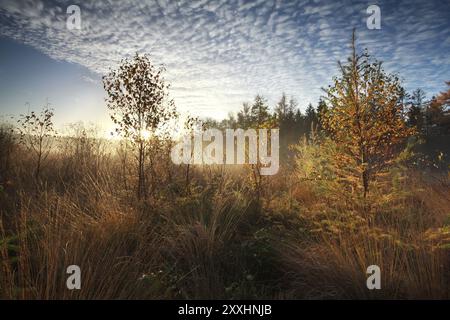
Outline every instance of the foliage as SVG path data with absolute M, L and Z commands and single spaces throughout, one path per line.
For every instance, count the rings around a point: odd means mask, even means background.
M 34 156 L 36 160 L 35 175 L 36 179 L 39 179 L 42 165 L 49 155 L 51 151 L 54 140 L 51 138 L 56 136 L 57 132 L 54 128 L 53 120 L 54 112 L 50 107 L 48 103 L 39 114 L 33 111 L 26 115 L 21 115 L 17 122 L 20 136 L 20 140 Z
M 148 155 L 148 140 L 155 135 L 158 127 L 173 118 L 177 116 L 173 100 L 169 100 L 168 93 L 169 86 L 165 81 L 163 77 L 164 68 L 157 68 L 152 64 L 148 55 L 141 55 L 137 54 L 131 59 L 124 59 L 117 70 L 111 70 L 110 73 L 103 77 L 104 88 L 108 96 L 106 99 L 107 105 L 111 113 L 111 119 L 117 126 L 116 131 L 126 139 L 130 139 L 137 151 L 138 171 L 138 180 L 137 195 L 139 199 L 147 197 L 146 164 L 146 159 Z
M 398 153 L 405 138 L 413 134 L 413 130 L 407 127 L 404 117 L 405 107 L 402 101 L 404 93 L 397 76 L 388 74 L 383 70 L 380 62 L 375 61 L 365 52 L 361 54 L 356 54 L 355 36 L 352 38 L 352 54 L 348 59 L 348 64 L 339 64 L 341 76 L 334 79 L 334 84 L 326 90 L 328 100 L 330 107 L 326 113 L 322 115 L 322 124 L 333 140 L 343 148 L 343 152 L 339 153 L 339 162 L 346 165 L 352 162 L 356 163 L 357 176 L 360 178 L 364 196 L 368 193 L 370 181 L 374 179 L 379 172 L 389 165 Z

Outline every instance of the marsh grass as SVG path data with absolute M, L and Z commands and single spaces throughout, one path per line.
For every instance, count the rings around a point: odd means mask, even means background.
M 37 182 L 32 173 L 32 161 L 25 151 L 8 139 L 0 140 L 11 145 L 2 149 L 0 204 L 0 298 L 7 299 L 235 299 L 241 298 L 296 299 L 449 298 L 449 178 L 438 174 L 425 176 L 410 170 L 400 174 L 391 173 L 384 183 L 370 193 L 370 205 L 333 186 L 320 186 L 317 181 L 300 180 L 292 167 L 283 166 L 278 175 L 265 179 L 258 193 L 262 196 L 258 204 L 254 186 L 249 179 L 252 168 L 192 167 L 189 191 L 185 187 L 185 168 L 181 166 L 168 166 L 167 152 L 159 152 L 152 168 L 154 184 L 146 201 L 135 201 L 131 168 L 133 164 L 124 147 L 117 153 L 102 145 L 107 142 L 88 137 L 80 137 L 60 142 L 63 147 L 52 153 L 42 168 L 41 177 Z M 373 264 L 380 265 L 382 274 L 382 290 L 369 291 L 366 286 L 366 268 Z M 66 285 L 66 268 L 74 263 L 82 269 L 81 290 L 67 290 Z

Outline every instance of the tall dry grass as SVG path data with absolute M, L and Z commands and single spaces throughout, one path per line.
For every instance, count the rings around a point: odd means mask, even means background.
M 396 186 L 387 190 L 386 185 L 378 189 L 374 187 L 370 198 L 361 202 L 355 198 L 352 203 L 314 197 L 304 199 L 304 191 L 298 195 L 298 200 L 304 205 L 300 217 L 302 227 L 310 233 L 306 238 L 292 239 L 279 248 L 283 263 L 283 269 L 292 285 L 290 295 L 297 298 L 324 298 L 371 299 L 375 298 L 392 299 L 448 299 L 450 295 L 450 280 L 449 276 L 450 260 L 449 250 L 450 238 L 449 219 L 450 197 L 450 181 L 442 175 L 438 182 L 423 177 L 417 173 L 407 172 L 408 176 L 396 182 Z M 369 265 L 378 265 L 381 270 L 381 290 L 368 290 L 366 284 L 367 277 L 366 270 Z M 302 188 L 315 189 L 310 184 L 315 182 L 308 182 Z
M 449 183 L 447 177 L 431 178 L 410 171 L 397 175 L 392 173 L 386 183 L 372 192 L 370 205 L 350 196 L 335 186 L 321 187 L 318 182 L 299 179 L 292 167 L 283 165 L 278 175 L 265 178 L 258 191 L 251 182 L 251 168 L 191 167 L 190 187 L 186 188 L 185 167 L 171 165 L 163 142 L 155 153 L 149 176 L 149 199 L 139 202 L 134 199 L 133 155 L 125 144 L 112 146 L 106 141 L 95 138 L 95 133 L 77 128 L 77 135 L 59 141 L 42 170 L 39 182 L 32 175 L 33 161 L 13 139 L 0 139 L 9 148 L 1 148 L 0 215 L 0 297 L 4 299 L 130 299 L 287 298 L 389 298 L 449 298 Z M 382 289 L 370 291 L 366 286 L 366 267 L 373 264 L 380 265 L 382 274 Z M 71 264 L 79 265 L 82 271 L 81 290 L 68 290 L 66 268 Z M 262 195 L 259 204 L 256 194 Z

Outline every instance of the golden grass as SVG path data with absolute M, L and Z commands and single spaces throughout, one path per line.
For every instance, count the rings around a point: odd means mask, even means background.
M 34 182 L 31 160 L 18 148 L 14 148 L 12 158 L 17 159 L 2 176 L 0 195 L 0 297 L 6 299 L 155 299 L 188 298 L 198 299 L 217 298 L 305 298 L 315 299 L 354 298 L 361 299 L 384 298 L 390 299 L 449 298 L 449 224 L 450 202 L 448 177 L 436 179 L 428 175 L 426 179 L 410 172 L 403 178 L 371 192 L 370 205 L 339 194 L 324 196 L 312 181 L 299 181 L 290 169 L 282 168 L 277 176 L 264 179 L 261 204 L 255 203 L 255 193 L 247 169 L 191 168 L 192 182 L 188 193 L 185 187 L 185 167 L 167 167 L 168 160 L 160 159 L 154 173 L 151 193 L 147 201 L 137 202 L 133 196 L 132 163 L 123 163 L 120 157 L 101 148 L 91 148 L 80 153 L 65 150 L 53 154 L 42 171 L 42 180 Z M 66 285 L 66 268 L 73 263 L 82 269 L 82 290 L 67 290 Z M 366 288 L 366 268 L 373 263 L 381 267 L 382 289 L 371 291 Z

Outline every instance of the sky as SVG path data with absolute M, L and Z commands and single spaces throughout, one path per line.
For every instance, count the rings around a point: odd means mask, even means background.
M 66 123 L 80 121 L 97 123 L 106 127 L 110 125 L 101 78 L 109 69 L 117 67 L 120 60 L 137 52 L 150 54 L 154 64 L 166 66 L 165 78 L 171 85 L 170 93 L 180 112 L 219 119 L 225 118 L 229 112 L 237 112 L 244 101 L 251 101 L 256 94 L 262 94 L 273 108 L 283 91 L 297 100 L 302 111 L 309 103 L 316 104 L 323 93 L 321 89 L 331 83 L 332 77 L 338 74 L 337 61 L 346 61 L 352 30 L 356 29 L 359 49 L 366 48 L 378 59 L 383 61 L 386 71 L 400 74 L 407 91 L 421 87 L 430 97 L 446 88 L 444 82 L 450 80 L 450 0 L 364 1 L 281 0 L 231 1 L 204 0 L 92 1 L 42 1 L 0 0 L 0 115 L 15 115 L 40 108 L 48 101 L 55 110 L 56 123 L 61 126 Z M 79 5 L 81 19 L 80 30 L 67 28 L 67 8 L 71 5 Z M 370 15 L 366 10 L 372 4 L 378 5 L 381 13 L 381 29 L 368 29 L 366 23 Z

